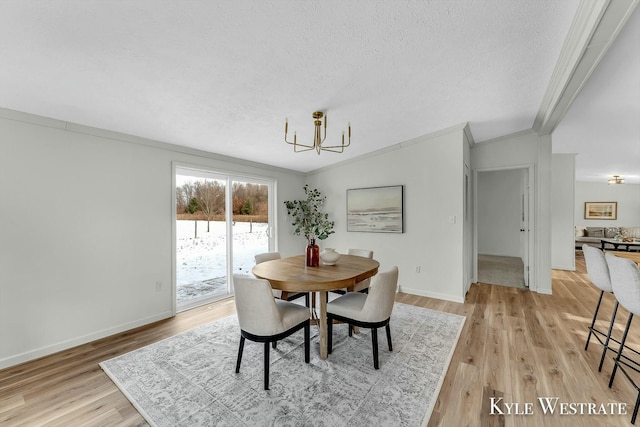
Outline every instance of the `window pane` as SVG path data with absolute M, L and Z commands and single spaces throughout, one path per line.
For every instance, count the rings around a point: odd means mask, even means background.
M 178 305 L 190 302 L 192 300 L 228 293 L 227 276 L 227 234 L 225 218 L 225 202 L 226 180 L 186 174 L 176 174 L 176 292 Z
M 234 181 L 232 185 L 233 215 L 233 273 L 250 274 L 252 268 L 255 263 L 254 258 L 255 254 L 269 251 L 269 199 L 269 186 L 265 184 L 238 181 Z

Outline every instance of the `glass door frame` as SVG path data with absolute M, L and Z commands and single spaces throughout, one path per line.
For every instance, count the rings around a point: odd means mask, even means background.
M 227 171 L 209 166 L 173 161 L 171 178 L 172 186 L 171 208 L 172 272 L 172 312 L 174 316 L 178 311 L 183 311 L 218 300 L 226 298 L 233 295 L 233 286 L 232 282 L 233 266 L 233 182 L 246 182 L 268 186 L 268 220 L 267 231 L 269 252 L 277 249 L 277 243 L 275 226 L 276 220 L 275 203 L 277 182 L 275 178 Z M 227 282 L 227 293 L 222 296 L 207 298 L 199 298 L 190 303 L 178 306 L 177 301 L 177 229 L 176 225 L 177 217 L 176 207 L 177 203 L 176 192 L 176 174 L 180 171 L 193 171 L 194 175 L 202 174 L 209 178 L 226 180 L 225 197 L 226 248 L 227 254 L 226 264 Z

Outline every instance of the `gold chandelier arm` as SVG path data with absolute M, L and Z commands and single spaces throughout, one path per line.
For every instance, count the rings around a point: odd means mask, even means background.
M 313 150 L 316 147 L 300 144 L 295 144 L 294 147 L 294 152 L 301 152 Z M 298 147 L 306 147 L 304 148 L 300 148 Z
M 285 124 L 285 134 L 284 139 L 286 143 L 294 146 L 294 152 L 299 152 L 308 151 L 315 148 L 315 146 L 313 146 L 297 143 L 297 136 L 295 132 L 294 133 L 294 138 L 293 142 L 291 142 L 287 140 L 288 127 L 288 121 L 286 121 Z M 301 149 L 297 148 L 299 147 L 304 147 Z
M 289 144 L 294 146 L 294 152 L 300 152 L 312 150 L 316 147 L 312 145 L 307 145 L 299 143 L 295 142 L 297 141 L 291 142 L 287 141 L 285 137 L 285 142 Z M 299 147 L 303 147 L 304 148 L 299 148 Z
M 345 142 L 345 137 L 344 132 L 342 136 L 342 141 L 341 145 L 328 146 L 324 146 L 324 144 L 321 148 L 322 150 L 334 152 L 341 153 L 345 150 L 343 149 L 346 148 L 350 146 L 351 131 L 351 128 L 349 124 L 348 133 L 348 141 L 346 145 Z
M 326 146 L 322 145 L 321 148 L 324 150 L 331 149 L 335 149 L 339 148 L 342 149 L 346 148 L 350 146 L 350 139 L 347 144 L 344 144 L 344 138 L 343 140 L 343 144 L 339 145 L 330 146 Z

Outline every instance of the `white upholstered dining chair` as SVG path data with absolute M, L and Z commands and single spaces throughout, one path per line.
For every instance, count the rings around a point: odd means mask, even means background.
M 363 257 L 373 259 L 373 251 L 365 249 L 353 249 L 351 248 L 347 250 L 347 255 L 351 255 Z M 353 292 L 362 292 L 367 293 L 370 285 L 370 277 L 355 284 Z M 335 290 L 334 289 L 333 293 L 343 294 L 347 293 L 347 288 Z
M 272 260 L 281 259 L 281 255 L 278 251 L 274 251 L 272 252 L 268 252 L 257 254 L 254 256 L 255 262 L 256 264 L 260 264 L 260 263 Z
M 291 301 L 304 296 L 306 301 L 306 305 L 308 308 L 310 304 L 309 295 L 308 293 L 298 293 L 292 294 L 276 289 L 272 289 L 272 293 L 275 298 L 282 299 L 287 301 Z M 267 252 L 254 255 L 255 263 L 258 264 L 268 261 L 274 260 L 281 259 L 281 254 L 276 251 L 271 252 Z
M 304 328 L 304 351 L 305 363 L 309 363 L 310 357 L 310 314 L 308 308 L 290 302 L 274 299 L 271 291 L 271 287 L 268 281 L 241 275 L 233 275 L 236 309 L 241 332 L 236 368 L 235 372 L 239 374 L 245 340 L 264 343 L 264 389 L 269 390 L 270 350 L 269 343 L 275 347 L 276 342 L 285 338 L 299 330 Z
M 392 343 L 389 323 L 395 300 L 398 276 L 398 268 L 394 267 L 388 271 L 383 272 L 373 277 L 368 294 L 356 292 L 350 292 L 335 299 L 327 304 L 328 340 L 327 346 L 328 354 L 332 354 L 332 343 L 333 321 L 336 320 L 348 324 L 349 336 L 352 336 L 352 327 L 356 326 L 371 329 L 374 368 L 379 369 L 378 351 L 377 328 L 385 326 L 389 351 L 392 351 Z

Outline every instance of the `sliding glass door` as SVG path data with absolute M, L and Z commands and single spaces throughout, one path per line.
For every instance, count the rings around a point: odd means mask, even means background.
M 233 180 L 231 185 L 233 210 L 232 243 L 233 273 L 246 274 L 251 274 L 251 270 L 255 262 L 254 258 L 255 254 L 269 251 L 272 246 L 270 237 L 271 229 L 269 218 L 269 188 L 269 184 L 243 180 Z
M 234 273 L 250 274 L 255 254 L 271 250 L 274 246 L 272 236 L 271 206 L 273 183 L 267 180 L 233 176 L 200 169 L 175 167 L 175 272 L 176 310 L 180 311 L 227 297 L 231 294 L 230 275 Z

